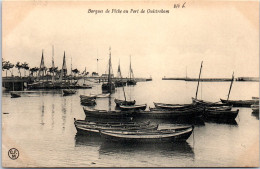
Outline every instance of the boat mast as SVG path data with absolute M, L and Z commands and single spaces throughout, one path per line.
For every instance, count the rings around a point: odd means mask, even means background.
M 202 60 L 201 64 L 199 76 L 197 87 L 195 99 L 197 99 L 197 96 L 199 85 L 201 73 L 203 62 Z
M 108 81 L 109 88 L 109 92 L 110 94 L 112 89 L 111 86 L 112 88 L 111 83 L 111 46 L 109 49 L 109 68 Z
M 234 79 L 234 72 L 233 72 L 230 86 L 228 94 L 227 100 L 228 102 L 229 98 L 232 86 Z
M 71 84 L 72 82 L 72 56 L 71 58 Z
M 130 81 L 131 79 L 132 72 L 131 63 L 131 54 L 130 56 Z
M 52 44 L 52 82 L 54 82 L 54 68 L 55 70 L 54 61 L 54 46 Z

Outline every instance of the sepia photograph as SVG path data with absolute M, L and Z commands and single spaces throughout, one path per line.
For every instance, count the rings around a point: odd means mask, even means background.
M 259 167 L 259 1 L 226 1 L 214 0 L 196 1 L 188 0 L 160 1 L 140 0 L 130 1 L 126 0 L 110 1 L 88 0 L 68 0 L 64 1 L 46 0 L 25 0 L 21 1 L 3 0 L 2 5 L 2 111 L 1 115 L 2 129 L 2 167 L 24 168 L 41 167 L 89 167 L 179 167 Z

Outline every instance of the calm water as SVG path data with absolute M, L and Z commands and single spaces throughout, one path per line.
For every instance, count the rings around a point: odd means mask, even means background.
M 196 123 L 194 133 L 185 143 L 145 144 L 128 144 L 112 143 L 102 140 L 98 137 L 76 136 L 76 130 L 73 123 L 73 118 L 80 119 L 85 119 L 85 115 L 80 104 L 79 94 L 101 93 L 101 84 L 94 84 L 93 89 L 78 90 L 76 95 L 63 97 L 61 91 L 23 92 L 21 98 L 10 99 L 10 93 L 3 93 L 2 108 L 3 136 L 3 148 L 2 152 L 3 164 L 15 166 L 16 161 L 25 166 L 64 167 L 178 167 L 200 167 L 249 166 L 257 166 L 259 159 L 259 115 L 252 114 L 251 108 L 240 108 L 239 115 L 234 123 L 230 124 L 200 121 Z M 191 103 L 191 96 L 194 98 L 197 82 L 170 81 L 155 80 L 151 82 L 140 82 L 134 87 L 126 87 L 125 90 L 128 99 L 136 100 L 138 104 L 147 103 L 149 107 L 154 107 L 152 102 L 179 103 Z M 203 82 L 198 97 L 210 101 L 217 101 L 221 98 L 226 98 L 230 83 L 224 82 Z M 235 82 L 232 89 L 230 99 L 249 99 L 253 96 L 258 96 L 259 90 L 259 84 L 254 82 L 249 83 L 245 82 Z M 115 105 L 114 98 L 124 98 L 122 88 L 118 88 L 115 94 L 113 94 L 111 99 L 105 98 L 97 99 L 96 109 L 114 109 Z M 12 147 L 18 148 L 20 154 L 19 161 L 9 159 L 7 152 Z M 152 123 L 161 123 L 160 127 L 166 127 L 170 126 L 175 122 L 153 120 Z

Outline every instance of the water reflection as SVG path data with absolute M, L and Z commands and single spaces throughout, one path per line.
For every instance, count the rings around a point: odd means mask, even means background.
M 86 146 L 100 146 L 103 140 L 101 136 L 100 138 L 100 135 L 84 135 L 76 134 L 75 137 L 75 147 Z
M 66 104 L 66 99 L 64 96 L 64 98 L 61 105 L 62 107 L 61 106 L 62 114 L 62 124 L 63 132 L 65 130 L 66 118 L 67 107 Z
M 166 156 L 169 158 L 177 156 L 178 156 L 179 159 L 181 156 L 186 158 L 190 158 L 194 159 L 194 152 L 192 148 L 187 142 L 165 143 L 159 143 L 161 142 L 155 143 L 150 143 L 150 144 L 135 142 L 136 143 L 126 142 L 128 143 L 120 142 L 111 142 L 107 140 L 104 140 L 101 145 L 99 152 L 100 155 L 119 155 L 117 156 L 128 154 L 126 155 L 131 156 L 131 154 L 152 154 L 159 157 Z
M 54 127 L 54 113 L 55 107 L 54 103 L 52 103 L 52 107 L 51 116 L 52 121 L 51 126 L 52 130 Z
M 209 119 L 205 119 L 205 122 L 210 123 L 225 124 L 229 125 L 238 126 L 238 124 L 236 120 L 235 119 L 231 120 L 227 120 L 229 121 L 225 120 L 226 121 L 219 120 Z
M 42 99 L 42 104 L 40 110 L 41 108 L 41 123 L 39 124 L 44 125 L 45 123 L 44 124 L 44 119 L 45 109 L 44 102 Z

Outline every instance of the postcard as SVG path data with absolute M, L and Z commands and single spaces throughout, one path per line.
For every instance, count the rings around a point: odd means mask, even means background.
M 193 1 L 189 0 L 161 1 L 140 0 L 136 1 L 70 1 L 34 0 L 14 1 L 4 0 L 2 6 L 2 167 L 116 167 L 259 167 L 259 1 Z

